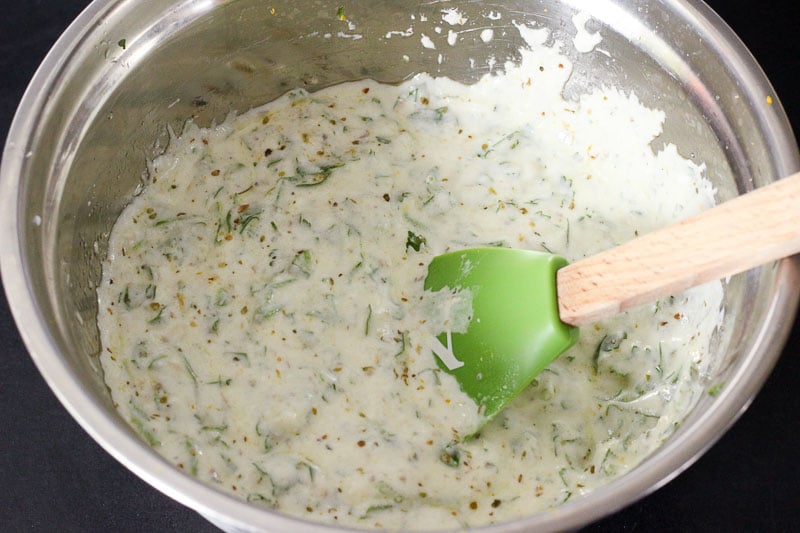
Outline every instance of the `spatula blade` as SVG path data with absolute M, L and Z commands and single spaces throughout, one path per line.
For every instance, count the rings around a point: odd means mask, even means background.
M 530 251 L 501 248 L 477 248 L 452 252 L 435 257 L 429 266 L 424 288 L 433 291 L 445 289 L 470 291 L 472 298 L 472 313 L 467 330 L 462 333 L 442 332 L 433 348 L 441 368 L 455 377 L 465 393 L 477 403 L 487 420 L 495 416 L 553 360 L 578 340 L 578 329 L 559 320 L 556 287 L 556 271 L 568 263 L 564 258 L 556 255 Z

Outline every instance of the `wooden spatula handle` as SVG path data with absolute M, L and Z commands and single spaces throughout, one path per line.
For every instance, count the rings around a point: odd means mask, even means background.
M 654 301 L 715 279 L 720 279 L 781 258 L 800 252 L 800 172 L 717 206 L 689 219 L 645 235 L 625 244 L 574 263 L 557 271 L 557 285 L 560 319 L 575 326 L 590 323 L 635 306 Z

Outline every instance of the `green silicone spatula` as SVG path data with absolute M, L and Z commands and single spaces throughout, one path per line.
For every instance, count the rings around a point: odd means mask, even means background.
M 568 265 L 564 257 L 538 252 L 501 248 L 466 249 L 437 256 L 429 265 L 425 288 L 429 290 L 469 290 L 472 297 L 472 314 L 466 332 L 443 332 L 432 347 L 441 367 L 456 377 L 463 391 L 479 405 L 488 421 L 499 412 L 553 360 L 578 340 L 578 327 L 712 280 L 726 277 L 777 259 L 800 253 L 800 177 L 798 173 L 722 204 L 694 217 L 638 238 L 630 242 Z

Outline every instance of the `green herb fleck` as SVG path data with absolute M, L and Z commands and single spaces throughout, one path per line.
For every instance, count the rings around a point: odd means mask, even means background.
M 152 370 L 156 367 L 156 363 L 157 363 L 167 357 L 166 355 L 162 355 L 155 358 L 151 361 L 150 362 L 147 367 L 148 370 Z
M 592 363 L 595 375 L 598 372 L 600 353 L 609 352 L 619 348 L 621 344 L 627 337 L 627 333 L 623 332 L 622 334 L 610 334 L 604 335 L 600 342 L 598 343 L 593 356 Z
M 276 503 L 273 499 L 267 497 L 259 493 L 251 493 L 247 495 L 246 501 L 250 503 L 262 504 L 269 507 L 275 507 Z
M 406 332 L 401 332 L 400 337 L 398 340 L 400 343 L 400 350 L 392 357 L 397 358 L 405 353 L 406 349 Z
M 155 299 L 156 295 L 157 286 L 149 283 L 145 289 L 145 298 L 151 300 Z
M 440 455 L 440 461 L 446 465 L 454 468 L 460 465 L 461 452 L 456 446 L 455 440 L 450 442 L 444 447 Z
M 156 227 L 161 226 L 173 223 L 182 220 L 185 215 L 186 214 L 179 214 L 174 217 L 159 220 L 154 223 L 155 228 Z
M 368 518 L 374 513 L 390 509 L 394 506 L 391 504 L 375 504 L 377 505 L 372 505 L 368 507 L 363 515 L 359 516 L 359 519 L 363 520 Z
M 298 271 L 306 278 L 310 277 L 313 267 L 313 256 L 310 250 L 300 250 L 295 256 L 291 264 L 292 269 Z
M 233 361 L 238 363 L 242 363 L 249 368 L 250 364 L 249 355 L 245 352 L 228 352 L 228 355 L 231 355 Z
M 188 360 L 184 355 L 183 357 L 184 365 L 187 372 L 192 379 L 192 380 L 196 386 L 198 381 L 197 379 L 197 375 L 195 371 Z
M 212 385 L 217 385 L 221 387 L 224 386 L 230 386 L 232 382 L 232 378 L 222 378 L 220 375 L 216 380 L 208 382 L 207 384 Z M 202 428 L 206 430 L 206 427 Z
M 209 425 L 203 426 L 201 427 L 201 431 L 212 431 L 220 433 L 224 432 L 228 429 L 228 425 L 227 424 L 223 424 L 221 425 Z
M 223 307 L 227 305 L 231 302 L 231 298 L 227 290 L 220 288 L 217 292 L 214 303 L 219 307 Z
M 310 172 L 307 171 L 300 166 L 296 167 L 296 175 L 288 178 L 285 178 L 293 182 L 296 186 L 301 187 L 315 186 L 324 183 L 330 176 L 334 169 L 344 166 L 345 162 L 338 162 L 331 165 L 324 166 L 320 166 L 318 171 Z
M 187 439 L 185 442 L 185 446 L 187 451 L 191 456 L 190 463 L 190 473 L 196 477 L 198 473 L 198 450 L 196 446 L 192 440 Z
M 434 109 L 422 109 L 414 112 L 409 115 L 409 118 L 415 119 L 419 119 L 428 120 L 435 122 L 441 122 L 444 115 L 449 109 L 445 106 Z
M 411 248 L 415 251 L 419 252 L 422 246 L 426 244 L 426 239 L 422 236 L 415 233 L 409 230 L 407 236 L 406 249 Z
M 162 319 L 163 313 L 166 307 L 164 306 L 160 306 L 159 304 L 158 308 L 157 314 L 151 318 L 147 321 L 149 324 L 153 324 L 160 323 Z M 158 304 L 152 304 L 154 305 L 158 305 Z
M 136 429 L 145 439 L 151 447 L 157 447 L 161 445 L 161 442 L 156 438 L 154 434 L 145 428 L 143 421 L 136 417 L 131 417 L 130 422 Z
M 306 470 L 309 476 L 309 480 L 312 482 L 316 479 L 316 471 L 318 467 L 314 465 L 304 461 L 300 461 L 294 466 L 298 471 L 302 471 Z
M 241 214 L 240 221 L 240 233 L 244 233 L 247 227 L 254 221 L 260 219 L 260 215 L 263 210 L 259 208 L 249 208 Z
M 129 291 L 129 287 L 126 286 L 124 292 L 120 294 L 119 301 L 124 304 L 127 309 L 131 309 L 131 301 Z

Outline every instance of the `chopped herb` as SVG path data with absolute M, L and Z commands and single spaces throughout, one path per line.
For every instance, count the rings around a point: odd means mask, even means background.
M 400 350 L 392 357 L 397 358 L 405 353 L 406 349 L 406 332 L 401 332 L 399 340 L 400 344 Z
M 250 224 L 254 221 L 260 219 L 260 215 L 263 210 L 259 208 L 249 208 L 241 214 L 240 221 L 240 227 L 239 232 L 243 233 Z
M 245 366 L 250 366 L 249 355 L 245 352 L 229 352 L 229 355 L 231 355 L 234 362 L 241 362 L 245 364 Z
M 203 426 L 201 427 L 201 431 L 212 431 L 221 433 L 225 431 L 229 428 L 227 424 L 223 424 L 221 425 L 207 426 Z
M 185 219 L 185 213 L 180 213 L 173 217 L 159 220 L 154 223 L 156 227 L 174 223 L 175 222 Z
M 147 322 L 150 324 L 155 324 L 161 322 L 163 313 L 165 309 L 165 306 L 161 306 L 157 304 L 152 304 L 154 305 L 158 305 L 158 307 L 157 314 L 149 319 Z
M 294 466 L 298 470 L 307 471 L 309 476 L 310 481 L 314 481 L 316 476 L 316 472 L 318 467 L 314 465 L 304 461 L 300 461 Z
M 363 520 L 367 518 L 374 513 L 390 509 L 394 507 L 393 504 L 375 504 L 377 505 L 372 505 L 368 507 L 364 514 L 359 517 L 359 519 Z
M 164 355 L 162 355 L 155 358 L 148 364 L 147 369 L 150 370 L 154 369 L 157 363 L 167 357 Z
M 195 372 L 187 358 L 183 355 L 184 366 L 187 372 L 196 386 L 197 382 L 198 384 L 197 376 L 196 372 Z
M 192 440 L 186 439 L 185 446 L 191 457 L 190 462 L 190 473 L 196 477 L 198 473 L 198 451 L 196 446 Z
M 310 277 L 313 267 L 313 257 L 310 250 L 300 250 L 295 256 L 291 264 L 292 268 L 307 278 Z
M 602 352 L 610 352 L 619 348 L 621 344 L 627 337 L 627 333 L 623 332 L 622 334 L 605 334 L 598 344 L 595 350 L 592 361 L 594 372 L 597 373 L 599 366 L 599 360 Z
M 392 499 L 396 503 L 401 503 L 404 499 L 403 495 L 388 483 L 382 480 L 377 483 L 377 488 L 379 493 L 384 496 Z
M 272 492 L 275 497 L 275 492 L 276 486 L 268 472 L 255 463 L 251 463 L 259 474 L 259 478 L 257 482 L 259 485 L 266 477 L 270 482 L 271 487 L 272 485 Z
M 444 115 L 449 109 L 445 106 L 434 109 L 424 109 L 418 110 L 410 114 L 409 118 L 428 120 L 435 122 L 441 122 Z
M 251 185 L 239 192 L 235 193 L 234 197 L 239 197 L 237 196 L 243 195 L 252 190 L 255 186 L 255 184 L 251 184 Z M 255 162 L 254 165 L 255 167 Z
M 569 486 L 569 485 L 566 479 L 566 470 L 565 468 L 561 468 L 558 473 L 560 478 L 562 482 L 565 486 Z
M 227 290 L 220 288 L 217 292 L 214 302 L 215 305 L 219 307 L 223 307 L 227 305 L 231 302 L 231 298 Z
M 568 219 L 566 222 L 566 244 L 569 245 L 570 241 L 570 222 Z
M 283 309 L 281 306 L 264 305 L 260 307 L 256 310 L 254 314 L 254 318 L 256 322 L 262 322 L 270 318 L 275 315 Z
M 151 300 L 155 299 L 156 295 L 157 286 L 149 283 L 145 289 L 145 298 Z
M 299 166 L 295 168 L 296 175 L 285 179 L 287 179 L 293 182 L 296 186 L 300 187 L 315 186 L 324 183 L 330 176 L 335 169 L 344 166 L 345 162 L 338 162 L 331 165 L 317 167 L 320 169 L 310 172 Z
M 152 432 L 145 428 L 143 421 L 136 417 L 131 417 L 130 420 L 131 423 L 147 442 L 151 447 L 157 447 L 161 445 L 161 443 L 159 440 Z
M 126 308 L 130 309 L 131 307 L 131 301 L 129 292 L 129 288 L 127 285 L 125 289 L 120 295 L 120 298 L 117 300 L 124 304 Z
M 251 503 L 262 504 L 272 508 L 276 506 L 276 502 L 271 498 L 269 498 L 259 493 L 249 493 L 246 498 L 247 502 Z
M 450 442 L 444 447 L 440 455 L 440 461 L 446 465 L 454 468 L 460 465 L 461 456 L 461 452 L 456 446 L 455 440 Z
M 407 234 L 406 249 L 411 248 L 415 251 L 419 252 L 422 246 L 426 244 L 426 239 L 422 236 L 415 233 L 409 230 Z

